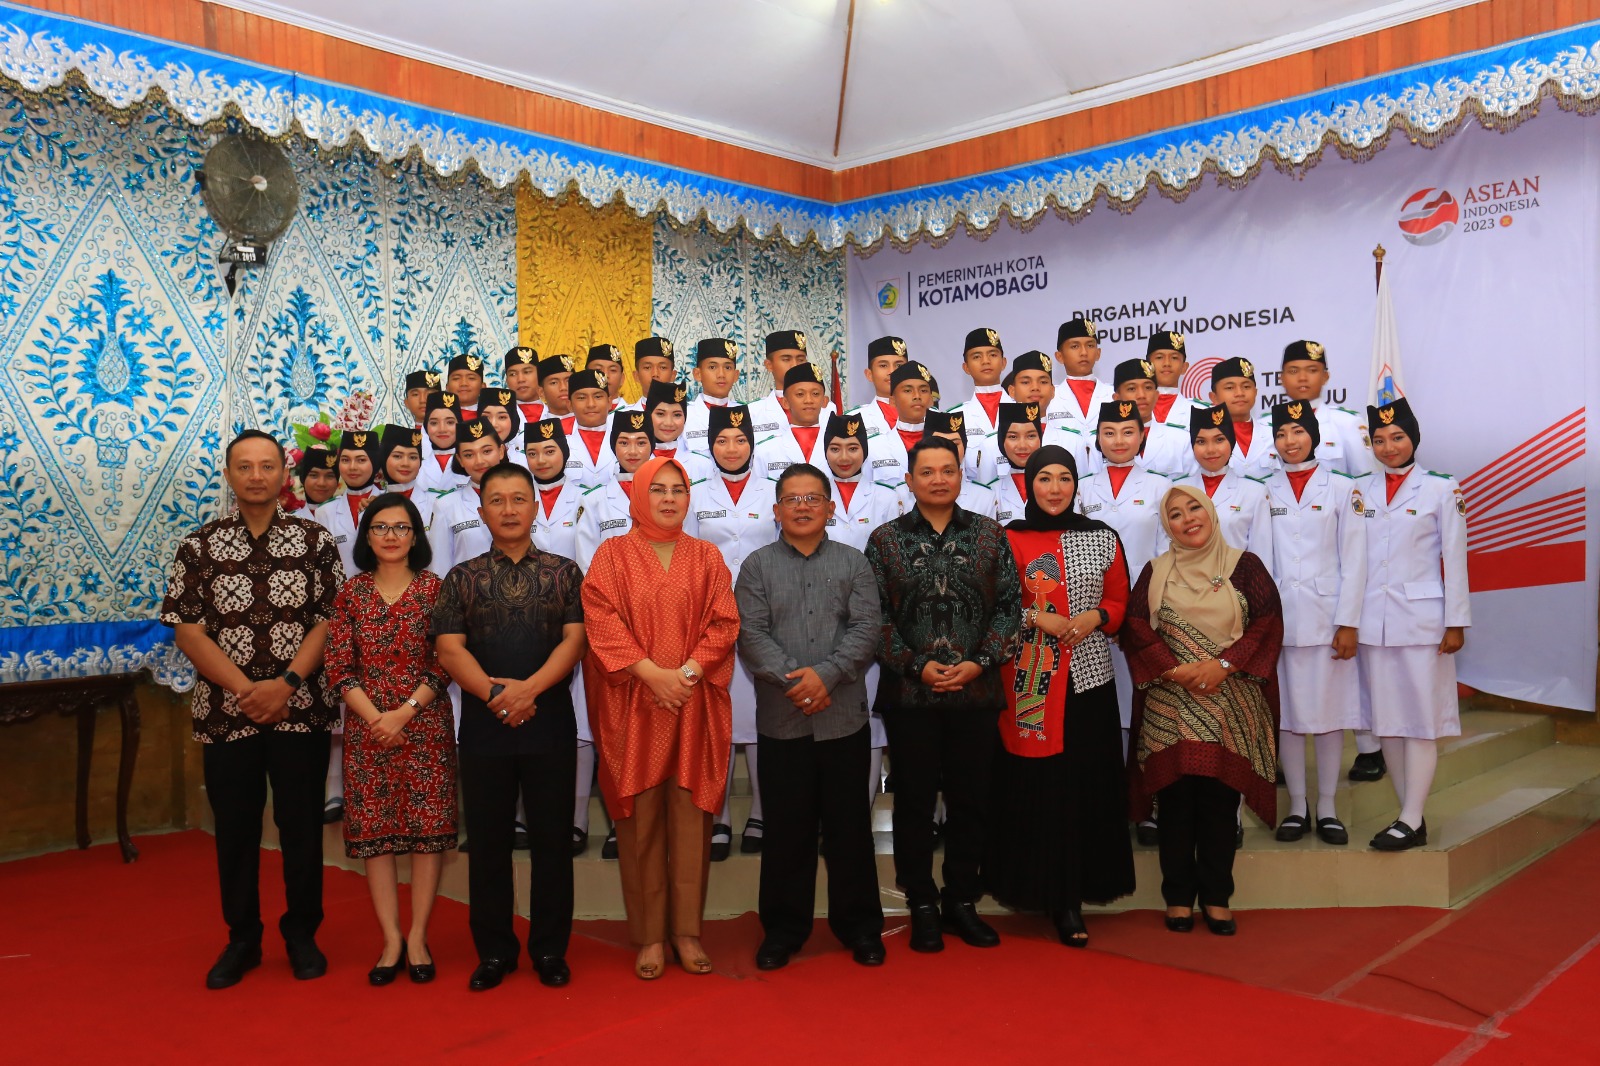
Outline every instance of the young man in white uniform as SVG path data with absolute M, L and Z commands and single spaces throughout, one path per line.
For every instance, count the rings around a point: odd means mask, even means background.
M 968 455 L 968 475 L 983 481 L 992 481 L 997 475 L 997 469 L 1005 464 L 997 458 L 998 448 L 992 439 L 996 429 L 999 405 L 1006 397 L 1001 382 L 1007 368 L 1000 337 L 995 330 L 985 327 L 970 331 L 966 336 L 962 364 L 963 371 L 973 382 L 973 395 L 959 406 L 971 448 Z
M 463 420 L 475 419 L 480 395 L 484 386 L 483 361 L 478 355 L 462 354 L 454 357 L 448 362 L 445 390 L 457 395 L 459 402 L 458 413 Z
M 891 377 L 894 371 L 908 360 L 908 349 L 905 341 L 899 337 L 885 336 L 871 341 L 868 346 L 867 365 L 863 372 L 873 388 L 872 398 L 849 413 L 860 416 L 870 439 L 889 433 L 899 418 L 891 396 Z
M 786 467 L 795 463 L 804 463 L 820 468 L 824 465 L 824 446 L 822 440 L 821 414 L 827 403 L 826 389 L 820 375 L 813 364 L 806 362 L 790 367 L 783 380 L 783 397 L 786 421 L 773 434 L 757 434 L 758 466 L 774 478 Z
M 606 373 L 602 366 L 587 367 L 568 378 L 568 396 L 572 406 L 574 421 L 568 439 L 567 475 L 580 483 L 587 485 L 599 484 L 609 479 L 615 461 L 609 449 L 608 423 L 611 396 Z
M 523 425 L 529 425 L 547 415 L 539 382 L 538 371 L 539 355 L 532 347 L 517 345 L 509 349 L 505 355 L 503 373 L 505 387 L 513 392 Z
M 1258 391 L 1253 363 L 1246 359 L 1234 357 L 1222 361 L 1212 369 L 1210 395 L 1211 404 L 1225 407 L 1233 426 L 1235 446 L 1230 462 L 1233 471 L 1244 476 L 1263 480 L 1279 468 L 1269 423 L 1264 428 L 1254 420 Z
M 1114 399 L 1113 388 L 1093 375 L 1101 353 L 1096 325 L 1079 317 L 1063 323 L 1058 327 L 1058 345 L 1055 355 L 1065 372 L 1064 384 L 1047 407 L 1045 418 L 1047 428 L 1053 428 L 1059 423 L 1063 430 L 1075 434 L 1076 439 L 1092 442 L 1096 435 L 1098 414 L 1102 405 Z M 1068 441 L 1047 440 L 1067 447 L 1077 456 L 1079 450 Z
M 701 388 L 700 394 L 689 402 L 686 411 L 683 439 L 686 450 L 708 459 L 710 455 L 706 437 L 709 407 L 727 407 L 731 402 L 731 392 L 739 381 L 738 348 L 734 341 L 719 337 L 699 340 L 696 350 L 696 364 L 691 374 Z
M 774 434 L 789 422 L 781 401 L 782 385 L 789 370 L 808 360 L 807 335 L 802 330 L 785 330 L 769 334 L 765 340 L 766 354 L 764 363 L 773 383 L 772 392 L 750 403 L 751 416 L 755 419 L 754 434 L 757 441 Z M 824 409 L 824 414 L 834 413 L 831 401 Z
M 1156 331 L 1148 340 L 1145 358 L 1153 368 L 1158 393 L 1152 415 L 1153 421 L 1183 430 L 1188 429 L 1192 412 L 1197 405 L 1181 395 L 1179 388 L 1183 376 L 1188 367 L 1183 334 L 1171 331 Z

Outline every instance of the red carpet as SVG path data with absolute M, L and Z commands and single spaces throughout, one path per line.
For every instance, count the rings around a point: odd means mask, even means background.
M 998 950 L 978 951 L 955 942 L 940 956 L 918 956 L 904 948 L 903 919 L 890 921 L 889 962 L 881 971 L 855 967 L 820 924 L 806 952 L 783 971 L 758 975 L 751 959 L 759 934 L 753 916 L 709 924 L 705 939 L 719 973 L 698 979 L 674 970 L 648 986 L 635 980 L 621 922 L 581 922 L 569 955 L 575 983 L 562 991 L 538 987 L 525 966 L 496 992 L 474 995 L 464 989 L 473 962 L 463 904 L 440 900 L 431 938 L 442 976 L 434 986 L 370 989 L 363 978 L 378 945 L 362 877 L 329 868 L 321 943 L 332 962 L 326 979 L 295 983 L 270 933 L 265 964 L 234 990 L 207 992 L 201 978 L 222 944 L 210 837 L 193 832 L 141 838 L 142 861 L 124 867 L 112 846 L 0 864 L 0 893 L 8 916 L 0 941 L 0 996 L 8 1005 L 7 1058 L 12 1061 L 185 1061 L 302 1062 L 314 1060 L 631 1062 L 678 1048 L 699 1061 L 749 1061 L 731 1035 L 760 1032 L 763 1062 L 1037 1061 L 1065 1053 L 1083 1061 L 1144 1061 L 1181 1055 L 1190 1061 L 1243 1063 L 1464 1062 L 1493 1064 L 1597 1061 L 1600 1041 L 1582 1021 L 1600 988 L 1599 914 L 1583 896 L 1600 874 L 1600 831 L 1586 834 L 1461 912 L 1386 909 L 1245 912 L 1235 939 L 1167 934 L 1148 911 L 1091 919 L 1094 950 L 1072 953 L 1048 939 L 1044 923 L 1015 916 L 998 922 L 1007 940 Z M 276 853 L 266 852 L 262 893 L 269 927 L 281 906 Z

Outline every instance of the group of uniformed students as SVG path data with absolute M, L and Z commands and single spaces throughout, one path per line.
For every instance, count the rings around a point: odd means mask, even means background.
M 1346 730 L 1358 733 L 1354 781 L 1393 776 L 1401 817 L 1371 840 L 1374 847 L 1398 851 L 1427 842 L 1422 807 L 1432 783 L 1437 738 L 1459 733 L 1452 658 L 1468 622 L 1464 500 L 1453 478 L 1413 466 L 1421 432 L 1405 399 L 1358 413 L 1322 401 L 1329 377 L 1325 350 L 1313 341 L 1295 341 L 1283 351 L 1281 381 L 1287 400 L 1259 413 L 1256 372 L 1248 358 L 1226 358 L 1212 370 L 1208 405 L 1191 402 L 1177 388 L 1189 364 L 1182 335 L 1157 331 L 1142 356 L 1117 363 L 1108 382 L 1095 375 L 1101 352 L 1095 323 L 1075 317 L 1059 326 L 1054 357 L 1035 349 L 1008 360 L 995 330 L 979 328 L 966 335 L 961 366 L 972 381 L 972 397 L 941 409 L 939 383 L 899 337 L 880 337 L 867 346 L 864 371 L 874 396 L 853 411 L 837 413 L 800 329 L 768 334 L 764 364 L 776 387 L 747 405 L 731 399 L 740 376 L 737 344 L 719 337 L 699 341 L 689 374 L 700 389 L 691 399 L 669 339 L 651 336 L 633 346 L 641 401 L 624 405 L 622 353 L 607 343 L 590 348 L 583 363 L 518 345 L 504 355 L 503 387 L 487 387 L 482 358 L 461 354 L 441 374 L 421 369 L 406 376 L 405 405 L 415 423 L 342 434 L 336 448 L 308 448 L 296 467 L 309 510 L 335 535 L 348 574 L 361 508 L 380 488 L 407 493 L 423 515 L 438 574 L 491 547 L 479 518 L 476 485 L 487 470 L 507 459 L 530 469 L 541 497 L 532 537 L 538 546 L 587 566 L 601 540 L 627 532 L 632 473 L 653 455 L 675 455 L 691 473 L 691 507 L 684 531 L 717 545 L 734 575 L 750 552 L 776 539 L 774 480 L 788 464 L 805 461 L 829 473 L 836 507 L 828 535 L 861 550 L 874 529 L 915 505 L 905 484 L 908 449 L 927 434 L 955 441 L 965 470 L 958 506 L 1007 523 L 1024 515 L 1024 464 L 1044 443 L 1067 447 L 1081 471 L 1076 506 L 1118 531 L 1132 578 L 1167 547 L 1157 507 L 1173 482 L 1197 479 L 1214 501 L 1226 541 L 1259 557 L 1276 579 L 1284 609 L 1279 766 L 1291 800 L 1276 837 L 1290 842 L 1313 832 L 1332 845 L 1349 841 L 1333 804 Z M 763 835 L 752 679 L 741 667 L 732 681 L 733 745 L 745 754 L 752 796 L 740 850 L 758 853 Z M 586 847 L 594 755 L 583 706 L 581 668 L 574 681 L 580 741 L 572 846 Z M 1113 653 L 1125 745 L 1133 690 L 1125 658 Z M 713 827 L 712 858 L 727 858 L 733 834 L 727 799 Z M 885 736 L 874 714 L 869 802 L 880 786 Z M 339 817 L 338 748 L 330 772 L 328 820 Z M 1307 736 L 1316 755 L 1317 795 L 1313 811 L 1308 792 Z M 1141 843 L 1154 843 L 1154 822 L 1139 826 Z M 615 857 L 614 834 L 602 854 Z

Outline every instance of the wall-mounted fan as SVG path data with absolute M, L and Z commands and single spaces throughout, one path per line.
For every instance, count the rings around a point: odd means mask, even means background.
M 265 265 L 269 242 L 282 233 L 292 221 L 298 204 L 298 188 L 291 161 L 281 147 L 256 137 L 229 133 L 209 149 L 198 177 L 203 200 L 209 213 L 228 237 L 218 260 L 227 265 L 223 278 L 231 295 L 235 288 L 234 273 L 240 265 Z

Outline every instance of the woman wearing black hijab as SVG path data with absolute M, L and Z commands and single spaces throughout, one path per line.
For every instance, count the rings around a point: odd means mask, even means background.
M 1001 747 L 993 808 L 997 816 L 985 869 L 986 886 L 997 901 L 1015 910 L 1048 913 L 1063 944 L 1086 948 L 1089 939 L 1080 909 L 1084 902 L 1105 903 L 1134 891 L 1134 868 L 1124 809 L 1125 785 L 1119 716 L 1107 637 L 1121 625 L 1130 586 L 1120 539 L 1110 527 L 1076 512 L 1077 467 L 1068 450 L 1051 444 L 1033 453 L 1023 470 L 1028 494 L 1024 518 L 1005 527 L 1024 587 L 1023 625 L 1018 650 L 1002 672 L 1009 699 L 999 721 Z

